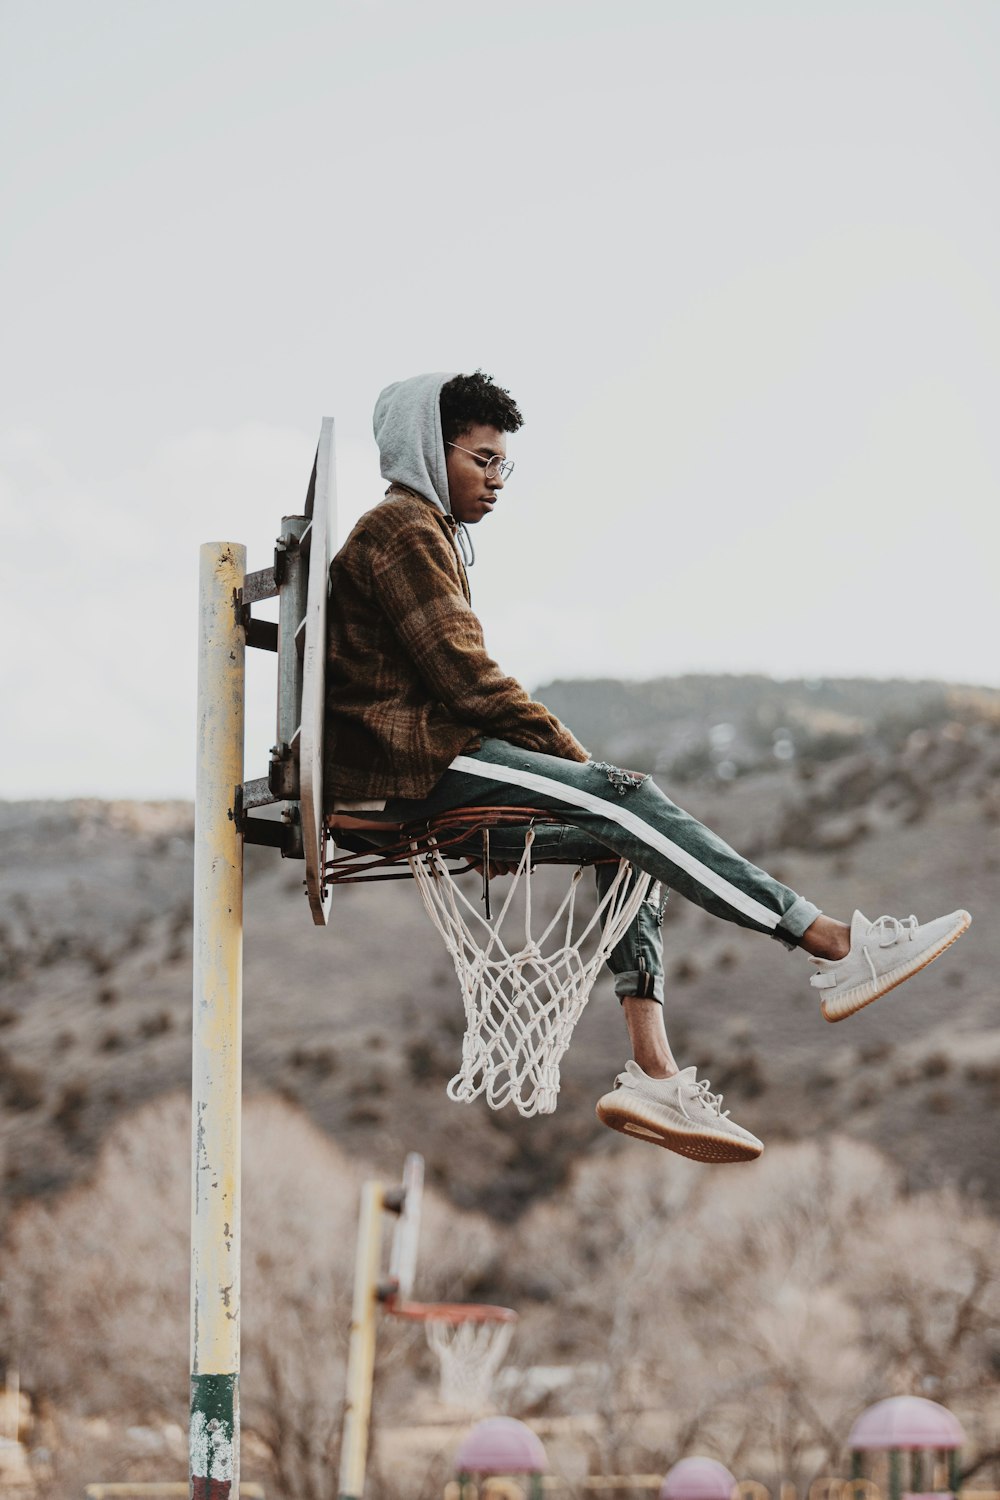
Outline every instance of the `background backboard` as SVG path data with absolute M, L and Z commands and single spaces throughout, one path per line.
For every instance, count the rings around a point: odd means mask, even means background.
M 404 1303 L 409 1301 L 412 1296 L 418 1252 L 424 1176 L 424 1158 L 418 1153 L 410 1152 L 405 1161 L 402 1188 L 402 1203 L 394 1232 L 389 1263 L 389 1280 L 394 1300 Z

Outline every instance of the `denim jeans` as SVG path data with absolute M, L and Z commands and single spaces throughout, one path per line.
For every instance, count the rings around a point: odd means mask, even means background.
M 673 890 L 720 918 L 777 938 L 791 949 L 819 914 L 820 909 L 742 857 L 714 833 L 667 798 L 651 778 L 600 762 L 580 763 L 526 750 L 499 739 L 485 739 L 478 751 L 458 756 L 425 799 L 389 799 L 383 815 L 387 821 L 419 821 L 463 806 L 533 806 L 559 816 L 563 823 L 536 827 L 532 855 L 534 862 L 579 863 L 614 855 L 649 873 L 664 889 Z M 663 978 L 661 924 L 663 908 L 655 885 L 627 934 L 609 958 L 617 995 L 663 1000 Z M 516 863 L 523 851 L 525 829 L 495 828 L 490 833 L 490 859 Z M 596 865 L 597 888 L 602 895 L 615 873 L 615 865 Z M 477 843 L 467 851 L 474 857 L 482 847 Z

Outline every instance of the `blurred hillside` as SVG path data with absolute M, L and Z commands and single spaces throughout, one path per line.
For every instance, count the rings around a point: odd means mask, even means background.
M 820 1021 L 803 959 L 675 899 L 668 904 L 665 932 L 669 1025 L 678 1053 L 724 1090 L 735 1115 L 766 1138 L 817 1139 L 834 1127 L 887 1148 L 916 1185 L 949 1178 L 1000 1199 L 1000 1164 L 983 1123 L 1000 1098 L 1000 1041 L 994 1027 L 1000 935 L 989 918 L 1000 894 L 1000 693 L 920 683 L 773 683 L 754 678 L 685 678 L 648 684 L 553 684 L 543 694 L 599 754 L 634 764 L 671 763 L 661 783 L 738 848 L 831 911 L 930 915 L 966 904 L 976 918 L 970 933 L 944 962 L 835 1030 Z M 609 1146 L 592 1106 L 626 1056 L 622 1023 L 606 980 L 599 984 L 565 1064 L 557 1115 L 534 1121 L 448 1103 L 443 1086 L 457 1066 L 463 1021 L 455 977 L 409 883 L 338 889 L 331 928 L 317 931 L 307 917 L 298 865 L 252 848 L 246 862 L 245 1086 L 296 1101 L 345 1148 L 393 1166 L 408 1147 L 425 1152 L 433 1181 L 456 1202 L 507 1219 L 563 1181 L 575 1156 Z M 0 1127 L 5 1203 L 61 1188 L 84 1172 L 109 1125 L 122 1113 L 189 1079 L 191 808 L 186 804 L 0 803 Z M 563 871 L 536 875 L 542 892 L 565 880 Z M 658 754 L 636 754 L 641 736 L 656 735 Z
M 641 684 L 555 684 L 541 693 L 599 756 L 659 769 L 661 785 L 738 847 L 834 914 L 933 914 L 966 904 L 976 920 L 944 961 L 836 1029 L 822 1023 L 802 957 L 672 899 L 665 918 L 668 1024 L 676 1048 L 769 1145 L 758 1166 L 702 1169 L 602 1129 L 592 1109 L 627 1055 L 620 1012 L 603 980 L 576 1031 L 556 1115 L 532 1121 L 448 1102 L 443 1088 L 458 1064 L 463 1021 L 455 974 L 409 883 L 337 889 L 330 929 L 311 926 L 297 866 L 261 849 L 247 850 L 245 981 L 247 1472 L 291 1500 L 332 1496 L 355 1193 L 360 1175 L 374 1166 L 394 1180 L 407 1149 L 424 1152 L 431 1191 L 422 1294 L 510 1302 L 524 1314 L 499 1404 L 539 1425 L 572 1494 L 583 1475 L 627 1467 L 656 1472 L 696 1444 L 746 1473 L 807 1483 L 838 1468 L 845 1424 L 866 1399 L 910 1389 L 954 1403 L 972 1432 L 972 1465 L 987 1465 L 1000 1345 L 996 1220 L 1000 1165 L 994 1144 L 1000 1095 L 1000 1042 L 995 1025 L 1000 949 L 1000 693 L 930 684 L 791 683 L 709 678 Z M 192 816 L 190 805 L 80 802 L 0 804 L 0 1234 L 4 1243 L 0 1359 L 18 1363 L 35 1418 L 39 1500 L 78 1494 L 85 1479 L 183 1473 L 188 1119 Z M 434 1371 L 418 1338 L 385 1332 L 373 1498 L 439 1496 L 455 1429 L 429 1396 Z M 536 872 L 536 906 L 550 904 L 567 871 Z M 145 1433 L 146 1451 L 110 1439 L 111 1427 Z
M 726 780 L 788 760 L 811 764 L 862 751 L 879 754 L 901 750 L 910 735 L 952 722 L 968 726 L 1000 720 L 1000 690 L 923 681 L 856 679 L 776 680 L 761 676 L 691 675 L 640 682 L 607 679 L 556 681 L 538 688 L 537 696 L 571 727 L 596 757 L 665 773 L 682 780 L 706 776 Z

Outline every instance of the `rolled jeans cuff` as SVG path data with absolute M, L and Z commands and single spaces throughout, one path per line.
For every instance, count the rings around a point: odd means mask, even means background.
M 799 947 L 799 941 L 805 932 L 822 913 L 816 905 L 802 897 L 798 897 L 791 907 L 783 913 L 781 920 L 773 935 L 787 948 L 791 950 Z
M 662 1005 L 664 996 L 664 981 L 662 975 L 654 975 L 644 969 L 618 973 L 615 977 L 614 992 L 620 1001 L 626 998 L 639 998 L 649 1000 Z

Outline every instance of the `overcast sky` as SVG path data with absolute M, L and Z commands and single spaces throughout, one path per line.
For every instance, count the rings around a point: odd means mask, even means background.
M 4 538 L 2 795 L 189 796 L 193 787 L 197 548 L 211 538 L 246 542 L 251 568 L 268 565 L 279 515 L 300 508 L 322 415 L 337 418 L 341 533 L 382 495 L 369 413 L 383 384 L 421 371 L 486 369 L 513 392 L 528 420 L 508 447 L 518 466 L 495 513 L 477 528 L 473 592 L 494 656 L 533 687 L 551 677 L 754 670 L 777 675 L 897 675 L 999 684 L 996 519 L 1000 469 L 1000 7 L 995 0 L 617 0 L 454 0 L 170 1 L 1 0 L 0 503 Z M 246 774 L 263 774 L 272 733 L 268 659 L 253 666 Z

